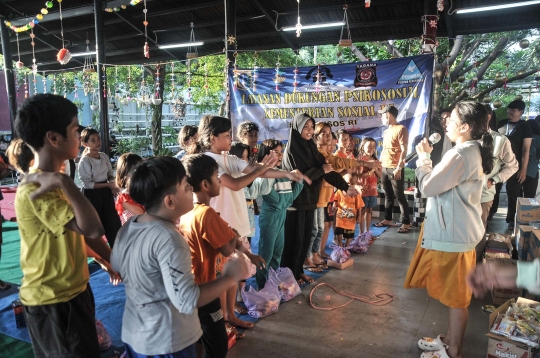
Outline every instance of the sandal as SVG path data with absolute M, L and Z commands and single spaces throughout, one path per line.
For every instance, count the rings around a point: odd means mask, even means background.
M 225 326 L 227 333 L 231 332 L 231 333 L 235 334 L 237 340 L 240 339 L 245 338 L 245 334 L 238 332 L 235 327 L 231 325 L 228 321 L 225 321 Z
M 374 224 L 373 225 L 373 226 L 381 228 L 382 227 L 393 227 L 398 226 L 392 223 L 390 224 L 384 224 L 382 220 L 381 222 Z
M 421 350 L 428 351 L 437 351 L 443 349 L 449 349 L 448 345 L 443 342 L 442 339 L 445 336 L 441 334 L 436 337 L 437 338 L 425 337 L 421 338 L 418 342 L 418 346 Z
M 411 227 L 402 226 L 396 231 L 399 233 L 408 233 L 410 231 Z
M 1 280 L 0 281 L 0 290 L 6 290 L 10 288 L 11 288 L 11 284 L 9 284 Z
M 326 270 L 329 269 L 328 265 L 324 261 L 320 263 L 315 263 L 316 267 L 322 269 L 322 270 Z
M 450 358 L 448 354 L 447 353 L 445 348 L 442 348 L 442 349 L 435 351 L 423 352 L 420 357 L 423 358 Z
M 322 273 L 323 271 L 324 270 L 315 265 L 312 266 L 303 266 L 303 269 L 313 273 Z

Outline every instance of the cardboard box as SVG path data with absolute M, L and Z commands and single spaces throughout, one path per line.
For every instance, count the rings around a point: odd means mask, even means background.
M 529 246 L 530 238 L 532 234 L 533 230 L 535 230 L 533 226 L 525 225 L 518 225 L 516 229 L 516 237 L 515 241 L 518 254 L 518 259 L 522 261 L 528 261 L 533 260 L 528 258 Z
M 536 229 L 532 230 L 532 231 L 528 241 L 528 245 L 527 249 L 528 253 L 527 259 L 528 261 L 532 261 L 537 258 L 540 258 L 540 230 Z
M 493 289 L 491 290 L 491 294 L 493 302 L 493 304 L 497 306 L 502 305 L 511 299 L 517 299 L 522 296 L 523 292 L 522 290 L 514 289 L 508 289 L 496 288 L 498 289 Z
M 489 338 L 488 343 L 488 347 L 487 358 L 533 358 L 539 353 L 538 349 L 530 347 L 523 343 L 511 340 L 509 338 L 491 333 L 485 334 Z M 519 297 L 517 301 L 514 298 L 507 301 L 493 312 L 489 317 L 489 326 L 488 330 L 490 330 L 499 314 L 505 313 L 508 308 L 512 303 L 516 302 L 519 304 L 540 305 L 540 303 L 538 302 Z
M 333 267 L 342 270 L 353 265 L 354 261 L 354 259 L 352 258 L 350 258 L 343 263 L 339 263 L 330 259 L 328 261 L 327 259 L 327 264 L 329 267 Z
M 517 203 L 516 224 L 526 224 L 532 221 L 540 221 L 540 204 L 533 198 L 518 198 Z

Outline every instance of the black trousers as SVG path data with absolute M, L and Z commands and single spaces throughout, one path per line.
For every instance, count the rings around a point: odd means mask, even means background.
M 31 340 L 35 358 L 46 357 L 86 357 L 91 358 L 100 357 L 100 351 L 96 329 L 95 318 L 95 309 L 94 296 L 88 283 L 87 289 L 69 301 L 55 304 L 36 306 L 24 306 L 24 313 Z
M 502 189 L 503 184 L 502 182 L 500 183 L 495 184 L 496 189 L 496 193 L 495 193 L 492 206 L 490 209 L 490 215 L 495 215 L 493 214 L 497 213 L 499 205 L 499 201 L 500 193 Z
M 287 210 L 285 222 L 285 235 L 284 248 L 280 266 L 290 268 L 294 275 L 295 279 L 300 279 L 300 275 L 304 273 L 303 268 L 303 264 L 306 258 L 308 248 L 311 241 L 311 235 L 314 219 L 314 210 Z
M 538 175 L 534 178 L 527 176 L 523 183 L 519 183 L 517 179 L 517 173 L 508 179 L 506 187 L 508 200 L 508 208 L 506 220 L 507 223 L 513 223 L 515 218 L 517 199 L 518 197 L 533 198 L 535 197 L 538 184 Z
M 99 189 L 83 189 L 84 196 L 89 200 L 96 210 L 98 214 L 105 231 L 105 235 L 111 248 L 113 248 L 117 233 L 121 226 L 121 222 L 115 207 L 114 197 L 111 190 L 108 188 L 101 188 Z
M 228 339 L 219 297 L 217 299 L 202 307 L 198 308 L 198 314 L 203 334 L 200 340 L 204 348 L 204 358 L 222 358 L 226 357 L 228 350 Z
M 393 172 L 396 168 L 383 168 L 382 173 L 382 187 L 385 193 L 385 220 L 392 221 L 393 217 L 394 198 L 397 198 L 401 213 L 401 222 L 405 225 L 410 225 L 409 209 L 407 200 L 404 191 L 404 169 L 402 171 L 400 180 L 394 180 Z

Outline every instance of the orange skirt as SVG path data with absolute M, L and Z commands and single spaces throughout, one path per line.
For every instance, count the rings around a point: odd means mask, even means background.
M 475 249 L 468 252 L 445 252 L 433 250 L 428 250 L 421 247 L 423 235 L 423 224 L 422 226 L 417 245 L 405 279 L 404 288 L 426 288 L 429 296 L 438 300 L 443 304 L 451 308 L 468 308 L 472 297 L 472 292 L 466 282 L 466 276 L 476 265 L 476 253 Z

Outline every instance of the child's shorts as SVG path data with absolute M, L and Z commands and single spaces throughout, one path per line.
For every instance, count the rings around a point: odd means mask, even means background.
M 325 208 L 324 209 L 324 222 L 333 222 L 335 217 L 334 215 L 333 206 L 333 202 L 329 202 Z
M 334 235 L 344 235 L 342 236 L 346 239 L 349 239 L 354 238 L 354 230 L 349 230 L 337 227 L 336 226 L 334 233 Z
M 365 205 L 364 208 L 369 209 L 370 209 L 374 208 L 377 204 L 377 197 L 375 196 L 368 196 L 366 197 L 362 197 L 363 200 Z

